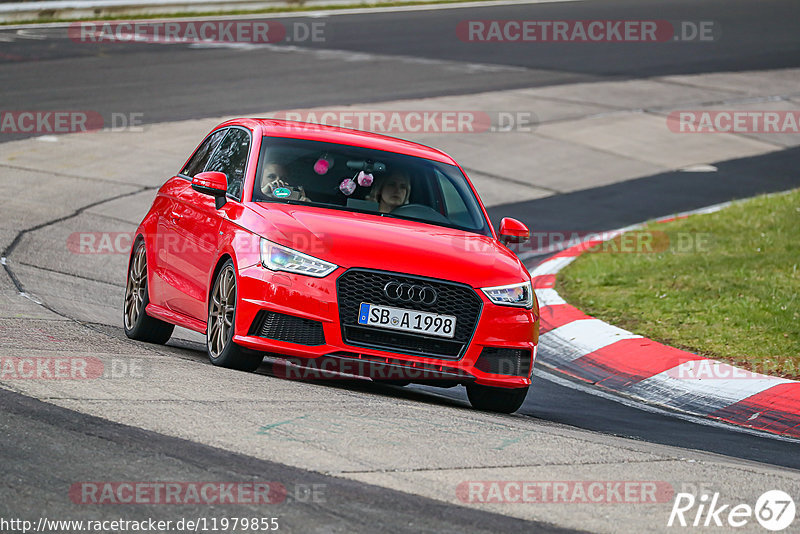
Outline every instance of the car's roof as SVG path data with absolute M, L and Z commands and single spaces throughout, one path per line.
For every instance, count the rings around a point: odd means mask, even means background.
M 355 146 L 419 157 L 450 164 L 455 164 L 454 160 L 444 152 L 424 145 L 405 140 L 368 132 L 326 125 L 266 118 L 237 118 L 224 123 L 219 127 L 234 125 L 239 125 L 254 129 L 261 126 L 264 135 L 320 141 Z

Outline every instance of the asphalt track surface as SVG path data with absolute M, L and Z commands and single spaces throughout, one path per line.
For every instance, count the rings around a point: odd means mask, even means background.
M 391 491 L 257 459 L 130 427 L 57 407 L 0 389 L 0 425 L 6 434 L 0 453 L 6 478 L 25 480 L 31 489 L 37 488 L 37 496 L 23 506 L 39 515 L 41 503 L 46 502 L 49 517 L 75 517 L 72 502 L 62 502 L 70 480 L 103 480 L 113 473 L 119 480 L 138 480 L 150 473 L 178 480 L 251 480 L 257 474 L 269 474 L 270 480 L 280 480 L 285 489 L 285 500 L 271 508 L 282 525 L 303 525 L 299 532 L 470 532 L 489 533 L 501 531 L 518 532 L 532 528 L 548 533 L 571 532 L 557 527 L 449 505 L 398 491 Z M 176 521 L 182 518 L 214 517 L 215 510 L 206 506 L 182 506 L 180 512 L 171 517 L 158 505 L 122 505 L 110 506 L 92 519 L 124 517 L 130 520 L 153 518 Z M 224 507 L 226 517 L 259 517 L 264 515 L 263 506 L 241 504 Z M 6 501 L 0 507 L 3 518 L 26 515 L 19 502 L 13 508 Z M 59 458 L 59 466 L 53 466 L 53 458 Z
M 266 108 L 292 108 L 469 93 L 482 91 L 671 74 L 800 67 L 799 3 L 792 1 L 691 1 L 629 1 L 561 3 L 329 17 L 326 43 L 307 46 L 363 54 L 358 61 L 347 61 L 345 52 L 328 56 L 288 50 L 284 56 L 260 49 L 192 49 L 185 45 L 89 45 L 70 42 L 59 28 L 36 30 L 40 38 L 14 38 L 0 42 L 0 109 L 92 109 L 100 112 L 141 112 L 146 123 L 225 115 L 243 115 Z M 76 477 L 70 470 L 91 460 L 100 478 L 132 479 L 171 473 L 177 481 L 210 474 L 235 479 L 258 470 L 282 479 L 336 483 L 336 501 L 287 507 L 280 515 L 302 521 L 309 531 L 335 531 L 337 526 L 365 532 L 511 531 L 556 529 L 340 479 L 325 477 L 112 423 L 0 390 L 0 426 L 5 436 L 0 452 L 8 487 L 28 487 L 32 497 L 26 501 L 33 511 L 55 498 L 33 488 L 61 488 Z M 735 198 L 798 187 L 797 175 L 781 171 L 799 168 L 800 151 L 793 149 L 767 155 L 721 163 L 714 179 L 700 182 L 690 176 L 673 173 L 511 205 L 498 206 L 490 210 L 493 219 L 517 215 L 537 229 L 603 230 Z M 796 444 L 688 422 L 665 414 L 655 414 L 604 399 L 540 378 L 519 413 L 535 418 L 617 436 L 689 448 L 800 470 Z M 686 43 L 663 46 L 604 44 L 590 47 L 550 44 L 531 49 L 515 45 L 477 46 L 457 40 L 451 30 L 456 22 L 467 19 L 616 19 L 714 20 L 732 38 L 700 47 Z M 461 391 L 414 387 L 403 390 L 386 386 L 361 384 L 343 387 L 440 403 L 466 403 Z M 450 62 L 503 66 L 476 72 L 455 68 Z M 0 504 L 2 516 L 21 512 L 6 501 Z M 148 515 L 149 510 L 125 508 L 126 515 Z M 212 515 L 188 509 L 185 515 Z M 96 514 L 114 515 L 115 510 L 104 509 Z M 0 29 L 0 36 L 14 31 Z
M 0 30 L 0 109 L 63 109 L 142 114 L 145 123 L 260 112 L 266 109 L 286 109 L 436 96 L 587 81 L 640 78 L 661 75 L 796 67 L 800 61 L 800 42 L 796 29 L 800 6 L 791 0 L 761 0 L 756 7 L 748 0 L 662 0 L 591 1 L 331 16 L 321 19 L 307 17 L 279 19 L 288 29 L 295 23 L 327 22 L 324 42 L 288 43 L 307 52 L 295 52 L 280 43 L 287 54 L 274 54 L 275 48 L 197 48 L 183 44 L 156 46 L 143 43 L 83 43 L 70 41 L 65 28 L 31 29 L 13 38 L 17 30 Z M 536 48 L 517 43 L 471 43 L 458 40 L 454 28 L 463 20 L 531 19 L 627 20 L 712 21 L 725 38 L 713 42 L 631 43 L 536 43 Z M 312 53 L 323 50 L 340 51 L 330 55 Z M 494 68 L 481 70 L 483 64 Z

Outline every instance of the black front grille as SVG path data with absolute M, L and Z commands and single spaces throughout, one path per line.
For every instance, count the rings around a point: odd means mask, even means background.
M 281 341 L 311 346 L 325 345 L 323 326 L 320 322 L 285 314 L 262 310 L 257 315 L 250 329 L 250 335 Z
M 482 301 L 471 287 L 457 283 L 408 275 L 362 269 L 350 269 L 337 279 L 337 291 L 343 340 L 351 345 L 438 358 L 456 359 L 462 356 L 472 337 L 482 309 Z M 453 338 L 408 333 L 359 325 L 357 319 L 361 302 L 455 316 L 456 328 Z M 435 289 L 438 297 L 432 305 L 394 300 L 387 297 L 383 291 L 386 284 L 393 281 L 421 285 Z
M 484 347 L 474 367 L 483 372 L 496 374 L 529 377 L 531 364 L 531 351 L 522 349 L 514 349 L 494 347 Z
M 430 336 L 425 336 L 380 329 L 358 325 L 349 325 L 347 329 L 347 341 L 353 344 L 361 343 L 366 346 L 383 347 L 391 347 L 395 349 L 402 349 L 416 353 L 427 353 L 441 355 L 457 359 L 463 346 L 461 342 Z

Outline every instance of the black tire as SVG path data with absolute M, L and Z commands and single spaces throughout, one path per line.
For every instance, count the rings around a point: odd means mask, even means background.
M 216 277 L 210 294 L 208 312 L 206 340 L 207 353 L 212 364 L 218 366 L 249 372 L 255 371 L 261 364 L 263 360 L 262 354 L 243 348 L 233 342 L 238 287 L 236 281 L 235 269 L 232 260 L 228 259 L 221 267 Z
M 474 384 L 466 385 L 468 398 L 473 408 L 484 411 L 487 411 L 510 414 L 518 410 L 522 405 L 528 393 L 529 387 L 517 388 L 510 389 L 485 386 Z
M 129 263 L 127 277 L 125 298 L 123 304 L 123 325 L 126 336 L 131 339 L 158 344 L 163 344 L 167 342 L 173 333 L 174 325 L 146 315 L 146 307 L 149 302 L 149 292 L 147 284 L 147 262 L 144 241 L 140 239 L 135 244 Z

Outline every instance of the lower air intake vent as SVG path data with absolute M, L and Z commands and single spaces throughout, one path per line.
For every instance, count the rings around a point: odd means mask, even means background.
M 484 347 L 474 367 L 483 372 L 504 375 L 530 377 L 531 363 L 531 351 L 522 349 L 513 349 L 493 347 Z
M 281 341 L 310 346 L 316 346 L 325 344 L 323 326 L 320 322 L 289 315 L 266 311 L 260 311 L 256 317 L 250 329 L 250 335 Z

